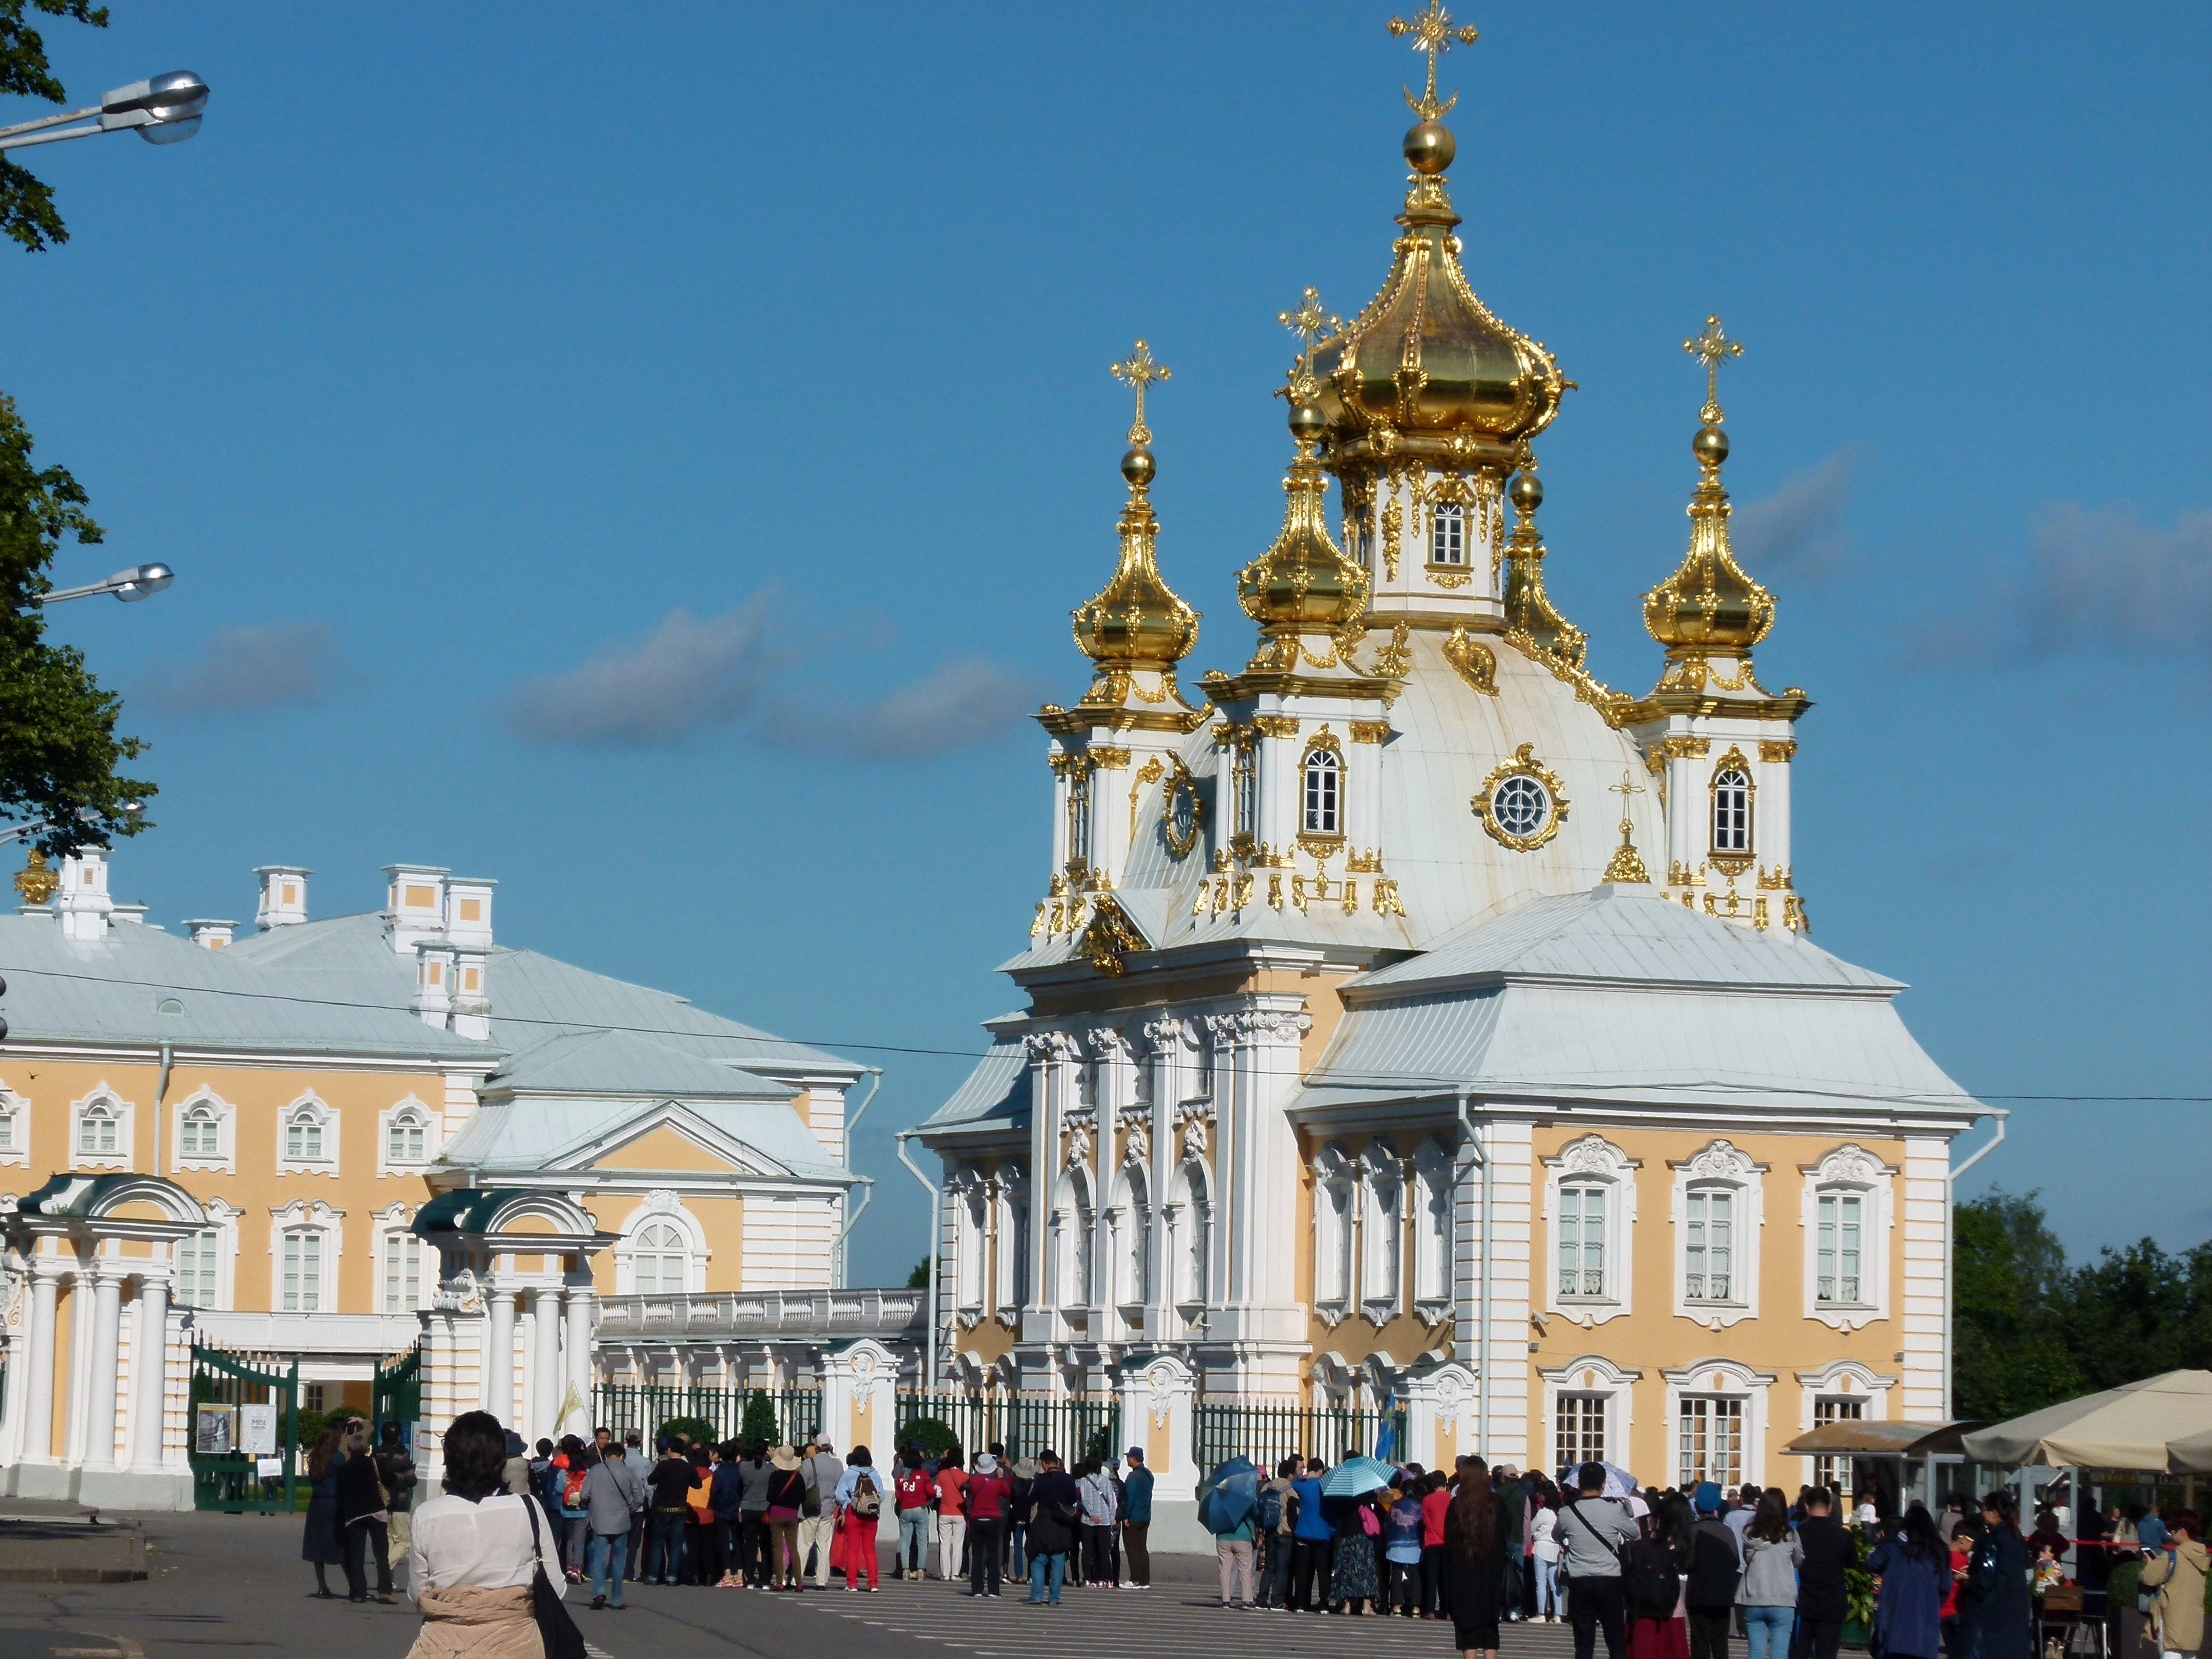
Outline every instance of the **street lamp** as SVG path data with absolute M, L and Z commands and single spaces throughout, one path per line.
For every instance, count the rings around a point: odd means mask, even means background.
M 52 820 L 40 819 L 0 832 L 0 847 L 28 837 L 52 827 Z M 120 803 L 118 810 L 126 817 L 135 818 L 143 813 L 143 802 L 130 800 Z M 89 823 L 97 821 L 100 814 L 96 809 L 88 806 L 79 806 L 73 811 L 79 822 Z
M 173 568 L 158 562 L 118 572 L 104 580 L 76 587 L 50 591 L 35 600 L 38 605 L 44 605 L 83 597 L 111 593 L 122 602 L 135 603 L 170 586 L 175 576 Z
M 174 71 L 112 90 L 96 105 L 0 129 L 0 152 L 115 131 L 135 130 L 149 143 L 167 144 L 185 140 L 199 129 L 210 88 L 195 73 Z

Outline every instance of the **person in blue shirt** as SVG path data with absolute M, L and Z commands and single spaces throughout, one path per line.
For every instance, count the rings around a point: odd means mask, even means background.
M 1332 1560 L 1333 1532 L 1322 1510 L 1322 1482 L 1328 1468 L 1320 1458 L 1309 1459 L 1304 1476 L 1291 1484 L 1298 1504 L 1294 1528 L 1290 1592 L 1286 1605 L 1292 1611 L 1327 1613 Z
M 1131 1588 L 1150 1589 L 1150 1566 L 1148 1544 L 1154 1477 L 1146 1464 L 1142 1448 L 1131 1446 L 1126 1453 L 1129 1471 L 1125 1480 L 1121 1522 L 1125 1546 L 1124 1555 Z

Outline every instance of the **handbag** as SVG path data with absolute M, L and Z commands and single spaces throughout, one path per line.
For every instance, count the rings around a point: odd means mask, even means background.
M 558 1590 L 550 1581 L 543 1556 L 537 1504 L 525 1497 L 526 1510 L 530 1523 L 537 1571 L 533 1576 L 531 1589 L 532 1618 L 539 1632 L 547 1659 L 587 1659 L 586 1645 Z

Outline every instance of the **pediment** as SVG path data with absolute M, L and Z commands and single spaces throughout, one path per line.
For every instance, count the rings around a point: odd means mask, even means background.
M 665 1102 L 600 1131 L 554 1156 L 546 1167 L 563 1170 L 764 1176 L 780 1176 L 789 1172 L 749 1145 L 732 1138 L 680 1103 Z

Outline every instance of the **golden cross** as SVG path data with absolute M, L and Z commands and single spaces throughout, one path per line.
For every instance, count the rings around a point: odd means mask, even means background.
M 1304 290 L 1298 307 L 1279 313 L 1279 322 L 1300 338 L 1301 349 L 1298 367 L 1292 379 L 1291 390 L 1294 400 L 1310 404 L 1316 392 L 1312 359 L 1317 349 L 1343 330 L 1342 319 L 1322 308 L 1316 289 L 1310 286 Z
M 1622 829 L 1626 831 L 1631 826 L 1629 813 L 1632 795 L 1646 792 L 1643 787 L 1633 782 L 1632 770 L 1625 769 L 1622 781 L 1620 785 L 1607 786 L 1607 792 L 1620 793 L 1623 798 L 1623 812 Z
M 1149 383 L 1170 379 L 1171 371 L 1165 366 L 1156 363 L 1145 340 L 1138 339 L 1128 359 L 1109 365 L 1111 374 L 1133 387 L 1135 398 L 1135 418 L 1127 437 L 1132 447 L 1148 445 L 1152 435 L 1145 422 L 1146 388 Z
M 1726 337 L 1717 315 L 1708 315 L 1705 334 L 1683 343 L 1684 350 L 1704 362 L 1708 371 L 1708 398 L 1699 416 L 1708 425 L 1718 424 L 1723 416 L 1717 401 L 1717 370 L 1723 360 L 1741 357 L 1744 349 L 1741 343 Z
M 1449 15 L 1438 0 L 1428 0 L 1428 9 L 1410 21 L 1393 16 L 1387 27 L 1393 36 L 1413 35 L 1413 48 L 1427 54 L 1426 87 L 1424 96 L 1417 101 L 1408 88 L 1403 91 L 1409 106 L 1423 120 L 1437 120 L 1456 103 L 1456 94 L 1439 105 L 1437 99 L 1437 70 L 1438 56 L 1449 50 L 1452 42 L 1470 46 L 1479 38 L 1477 30 L 1469 25 L 1453 29 L 1449 25 Z

